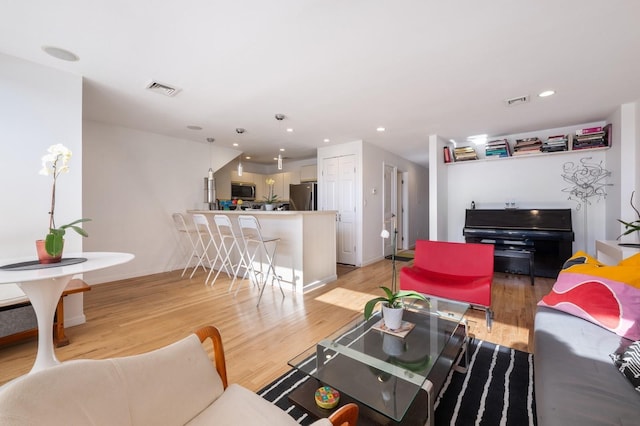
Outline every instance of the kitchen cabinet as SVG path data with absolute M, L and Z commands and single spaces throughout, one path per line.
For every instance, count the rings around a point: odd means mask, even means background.
M 231 181 L 233 182 L 250 183 L 255 183 L 256 178 L 256 174 L 254 173 L 248 172 L 244 172 L 242 176 L 238 176 L 237 170 L 232 170 L 231 173 Z
M 317 165 L 305 165 L 307 166 L 302 166 L 300 169 L 300 182 L 297 183 L 303 182 L 316 181 L 317 181 Z

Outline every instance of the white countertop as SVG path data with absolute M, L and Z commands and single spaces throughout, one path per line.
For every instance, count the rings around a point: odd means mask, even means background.
M 303 215 L 325 215 L 327 214 L 334 215 L 338 212 L 332 210 L 320 211 L 297 211 L 289 210 L 279 211 L 275 210 L 271 211 L 261 210 L 253 210 L 188 210 L 187 213 L 208 214 L 226 214 L 237 215 L 242 214 L 253 215 L 257 214 L 262 215 L 280 215 L 284 216 Z

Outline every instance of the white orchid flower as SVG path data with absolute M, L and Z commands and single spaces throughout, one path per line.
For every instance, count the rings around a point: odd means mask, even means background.
M 51 207 L 49 213 L 49 232 L 45 238 L 45 247 L 48 254 L 55 257 L 61 255 L 63 247 L 63 238 L 68 227 L 84 237 L 88 235 L 85 230 L 76 225 L 80 223 L 91 220 L 87 218 L 80 219 L 56 228 L 54 217 L 56 196 L 56 185 L 58 176 L 62 173 L 68 172 L 69 168 L 68 164 L 72 156 L 72 152 L 62 144 L 56 144 L 49 147 L 46 154 L 42 157 L 42 168 L 39 172 L 39 174 L 53 177 L 53 181 L 51 197 Z
M 65 173 L 69 171 L 68 164 L 72 156 L 72 152 L 62 144 L 57 144 L 50 147 L 49 146 L 48 153 L 42 157 L 42 168 L 39 172 L 39 174 L 47 176 L 52 175 L 55 177 L 61 173 Z

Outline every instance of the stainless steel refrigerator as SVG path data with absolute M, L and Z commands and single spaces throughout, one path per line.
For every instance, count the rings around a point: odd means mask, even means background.
M 289 210 L 317 210 L 317 183 L 313 182 L 308 183 L 296 184 L 290 184 L 290 201 Z

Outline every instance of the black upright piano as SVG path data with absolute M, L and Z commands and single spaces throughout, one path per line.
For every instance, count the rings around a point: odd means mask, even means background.
M 574 233 L 572 229 L 571 209 L 468 209 L 466 213 L 463 234 L 467 243 L 485 243 L 494 244 L 496 249 L 496 255 L 494 263 L 494 271 L 521 274 L 529 274 L 544 277 L 556 278 L 564 263 L 573 253 L 572 244 L 574 240 Z M 532 264 L 525 256 L 514 255 L 520 253 L 531 253 Z M 533 265 L 534 271 L 530 270 Z M 508 254 L 513 252 L 514 256 Z

